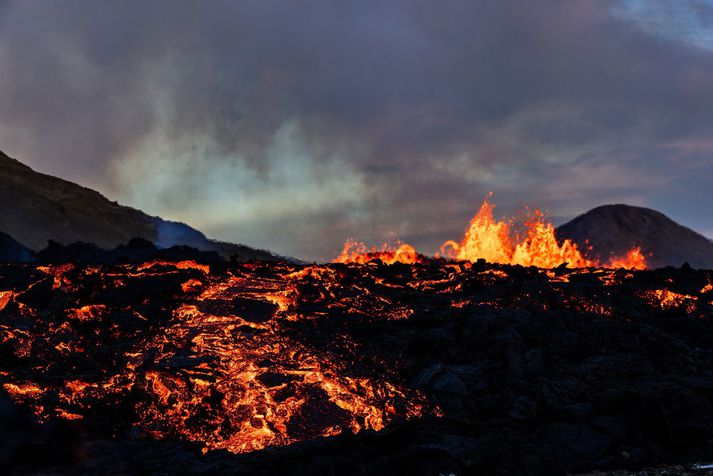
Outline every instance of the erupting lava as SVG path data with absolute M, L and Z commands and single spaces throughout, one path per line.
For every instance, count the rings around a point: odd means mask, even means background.
M 362 264 L 377 259 L 379 259 L 387 264 L 392 264 L 396 262 L 407 263 L 414 263 L 424 261 L 424 257 L 418 254 L 413 246 L 407 244 L 401 243 L 395 248 L 385 243 L 380 249 L 373 247 L 369 250 L 365 244 L 350 239 L 346 241 L 341 253 L 334 261 L 337 263 L 358 263 Z
M 571 268 L 600 267 L 646 269 L 646 260 L 640 248 L 633 248 L 623 257 L 613 257 L 609 262 L 604 263 L 586 257 L 574 242 L 566 239 L 560 245 L 556 238 L 553 225 L 546 220 L 542 212 L 535 210 L 525 222 L 523 233 L 515 233 L 511 225 L 504 221 L 495 220 L 493 212 L 495 206 L 487 198 L 471 221 L 461 242 L 449 240 L 442 245 L 440 255 L 448 258 L 476 262 L 479 258 L 493 263 L 554 268 L 564 263 Z M 378 258 L 389 264 L 396 262 L 415 263 L 423 259 L 411 245 L 400 243 L 397 249 L 385 245 L 380 249 L 373 248 L 368 250 L 365 244 L 348 239 L 341 253 L 334 261 L 342 263 L 364 263 Z

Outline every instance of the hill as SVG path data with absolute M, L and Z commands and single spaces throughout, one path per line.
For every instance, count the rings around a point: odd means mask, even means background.
M 256 259 L 275 260 L 276 256 L 266 251 L 254 249 L 247 246 L 211 240 L 202 233 L 183 223 L 168 221 L 111 201 L 96 191 L 62 179 L 40 173 L 0 152 L 0 231 L 9 235 L 26 247 L 35 250 L 43 249 L 50 240 L 63 244 L 78 242 L 95 243 L 99 248 L 110 249 L 125 243 L 136 237 L 148 240 L 162 247 L 185 245 L 206 251 L 215 251 L 226 258 L 234 256 L 241 261 Z
M 561 226 L 556 229 L 558 239 L 570 239 L 585 249 L 592 246 L 594 257 L 603 261 L 613 255 L 623 255 L 628 249 L 639 245 L 648 256 L 649 267 L 679 266 L 686 262 L 696 268 L 713 269 L 713 242 L 702 235 L 677 223 L 662 213 L 651 209 L 620 204 L 597 207 Z
M 0 262 L 9 263 L 28 262 L 32 260 L 33 252 L 19 243 L 10 236 L 4 233 L 0 232 Z

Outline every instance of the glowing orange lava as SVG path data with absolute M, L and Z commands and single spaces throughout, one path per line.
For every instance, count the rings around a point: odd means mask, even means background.
M 197 262 L 150 262 L 146 264 L 55 268 L 10 265 L 0 266 L 0 351 L 10 358 L 0 359 L 0 389 L 36 415 L 38 421 L 82 420 L 88 429 L 111 424 L 111 430 L 150 439 L 171 439 L 198 444 L 202 451 L 219 450 L 242 453 L 337 435 L 381 430 L 407 420 L 445 415 L 438 396 L 451 393 L 447 375 L 468 379 L 472 371 L 424 358 L 420 337 L 427 322 L 440 322 L 449 329 L 467 316 L 488 312 L 483 322 L 509 321 L 520 308 L 534 314 L 585 315 L 614 319 L 699 318 L 710 316 L 713 275 L 707 271 L 684 273 L 672 269 L 644 272 L 616 269 L 513 268 L 498 264 L 473 264 L 467 256 L 459 261 L 427 259 L 412 250 L 411 258 L 423 261 L 423 265 L 390 267 L 377 261 L 351 266 L 261 262 L 235 264 L 209 272 Z M 545 264 L 572 257 L 576 247 L 549 241 L 550 225 L 535 221 L 520 241 L 492 242 L 492 248 L 504 258 L 533 256 L 553 245 L 560 254 Z M 493 208 L 487 204 L 457 251 L 467 250 L 483 227 L 501 234 L 505 225 L 487 219 Z M 60 287 L 52 288 L 50 276 L 56 277 Z
M 341 330 L 342 306 L 361 314 L 362 320 L 407 320 L 414 310 L 380 298 L 377 305 L 362 295 L 353 302 L 336 297 L 349 288 L 341 285 L 339 274 L 330 268 L 309 267 L 300 269 L 284 264 L 251 263 L 225 274 L 210 272 L 209 267 L 192 261 L 150 261 L 137 266 L 121 265 L 110 271 L 88 267 L 90 273 L 53 269 L 60 282 L 72 284 L 53 291 L 66 297 L 85 278 L 94 285 L 94 278 L 106 280 L 108 288 L 121 289 L 118 282 L 173 282 L 170 293 L 148 286 L 155 298 L 168 299 L 170 306 L 160 311 L 145 298 L 128 292 L 128 302 L 95 303 L 82 297 L 47 321 L 46 331 L 53 338 L 52 345 L 32 345 L 33 334 L 24 329 L 11 328 L 7 317 L 22 305 L 20 293 L 47 281 L 43 276 L 23 289 L 0 291 L 0 343 L 17 351 L 19 356 L 46 349 L 55 361 L 95 355 L 98 341 L 128 345 L 115 355 L 122 363 L 93 378 L 84 372 L 65 380 L 35 381 L 0 374 L 0 387 L 15 400 L 30 407 L 41 422 L 56 417 L 67 420 L 84 420 L 99 400 L 130 395 L 136 418 L 132 427 L 151 438 L 178 438 L 200 444 L 204 452 L 215 448 L 241 453 L 339 434 L 383 429 L 392 422 L 441 413 L 420 391 L 403 385 L 389 365 L 382 364 L 367 376 L 351 368 L 360 357 L 359 344 Z M 316 346 L 294 329 L 313 327 L 308 321 L 320 319 L 325 332 L 333 331 L 329 346 Z M 333 313 L 313 312 L 303 306 L 324 300 L 339 301 Z M 29 322 L 40 323 L 37 309 L 28 305 L 23 309 Z M 325 292 L 318 296 L 302 291 L 323 283 Z M 149 326 L 152 313 L 162 313 L 161 326 Z M 51 394 L 51 406 L 41 400 Z M 112 345 L 101 344 L 102 349 L 115 349 Z
M 363 243 L 350 239 L 346 241 L 341 253 L 334 261 L 337 263 L 365 263 L 374 260 L 379 259 L 385 263 L 392 264 L 396 262 L 407 263 L 411 264 L 422 261 L 423 257 L 419 256 L 414 247 L 400 242 L 395 249 L 387 244 L 382 245 L 380 249 L 375 247 L 369 248 Z
M 574 242 L 568 239 L 564 240 L 561 244 L 557 241 L 553 225 L 545 219 L 544 214 L 538 210 L 534 210 L 524 222 L 524 232 L 516 233 L 508 222 L 495 219 L 493 212 L 495 206 L 488 197 L 472 219 L 461 241 L 448 240 L 442 246 L 439 255 L 448 258 L 475 262 L 480 258 L 493 263 L 553 268 L 566 263 L 567 267 L 577 268 L 590 267 L 600 267 L 646 269 L 646 260 L 640 248 L 634 248 L 622 257 L 613 257 L 607 264 L 586 257 Z M 418 262 L 418 255 L 412 246 L 403 243 L 396 249 L 385 245 L 380 249 L 373 248 L 369 250 L 364 244 L 349 239 L 335 262 L 346 263 L 364 263 L 378 258 L 387 263 L 399 262 L 408 263 Z
M 641 298 L 647 300 L 653 307 L 659 307 L 664 310 L 683 308 L 688 312 L 692 312 L 696 306 L 696 298 L 693 296 L 674 292 L 667 289 L 658 289 L 654 290 L 642 291 L 638 293 Z
M 645 269 L 647 268 L 647 264 L 646 259 L 640 247 L 635 247 L 628 252 L 624 257 L 616 257 L 611 259 L 607 267 L 616 268 L 622 268 Z

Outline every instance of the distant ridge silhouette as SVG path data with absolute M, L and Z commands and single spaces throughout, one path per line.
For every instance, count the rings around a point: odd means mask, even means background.
M 270 252 L 251 248 L 247 246 L 211 240 L 199 231 L 183 223 L 167 221 L 109 200 L 98 192 L 62 179 L 39 173 L 0 151 L 0 230 L 22 246 L 35 251 L 45 248 L 50 240 L 64 245 L 77 242 L 94 243 L 100 248 L 111 249 L 128 242 L 133 238 L 142 238 L 162 247 L 184 245 L 207 251 L 215 251 L 225 258 L 235 257 L 239 261 L 254 259 L 276 260 L 280 258 Z

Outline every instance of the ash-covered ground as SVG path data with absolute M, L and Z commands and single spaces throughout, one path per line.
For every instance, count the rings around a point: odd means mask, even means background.
M 410 474 L 559 474 L 691 464 L 713 460 L 713 271 L 667 268 L 654 271 L 543 269 L 435 260 L 421 264 L 303 265 L 260 263 L 203 266 L 193 262 L 148 262 L 141 265 L 80 266 L 1 265 L 0 272 L 0 466 L 17 474 Z

